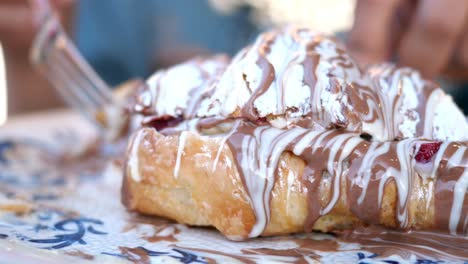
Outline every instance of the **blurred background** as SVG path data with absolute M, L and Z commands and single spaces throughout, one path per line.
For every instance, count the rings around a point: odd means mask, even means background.
M 85 0 L 51 0 L 59 11 L 63 23 L 80 50 L 98 73 L 111 85 L 116 85 L 126 80 L 137 77 L 146 78 L 156 70 L 180 62 L 196 55 L 221 52 L 232 55 L 254 38 L 261 31 L 274 25 L 294 23 L 332 33 L 347 32 L 353 24 L 354 0 L 305 0 L 283 1 L 261 0 L 200 0 L 196 1 L 180 0 L 146 0 L 142 1 L 120 0 L 107 1 Z M 30 43 L 34 35 L 34 26 L 30 24 L 25 25 L 17 22 L 30 16 L 30 11 L 26 8 L 28 0 L 0 0 L 0 40 L 4 59 L 0 58 L 0 87 L 6 85 L 8 93 L 8 109 L 10 115 L 64 106 L 62 101 L 46 81 L 36 74 L 29 63 L 28 56 Z M 6 97 L 0 93 L 0 107 Z M 464 102 L 463 96 L 457 96 L 458 101 Z
M 84 0 L 65 0 L 54 2 L 62 15 L 62 22 L 82 53 L 100 75 L 111 85 L 116 85 L 131 78 L 140 77 L 145 78 L 159 68 L 169 66 L 197 55 L 220 52 L 232 55 L 254 38 L 262 30 L 273 25 L 293 22 L 307 25 L 329 31 L 343 30 L 350 26 L 352 21 L 353 1 L 345 0 L 317 1 L 291 1 L 207 0 L 190 1 L 184 0 L 147 0 L 141 1 L 113 0 L 111 5 L 108 1 Z M 8 32 L 11 36 L 0 36 L 4 52 L 8 92 L 8 106 L 10 115 L 62 106 L 62 101 L 46 81 L 33 71 L 28 59 L 29 46 L 35 32 L 25 25 L 17 26 L 12 24 L 28 15 L 27 0 L 1 0 L 0 7 L 0 32 Z M 22 1 L 26 3 L 17 4 Z

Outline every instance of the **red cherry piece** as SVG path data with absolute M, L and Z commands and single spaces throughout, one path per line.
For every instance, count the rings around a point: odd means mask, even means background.
M 421 145 L 418 152 L 415 157 L 416 161 L 423 163 L 427 163 L 431 161 L 432 158 L 437 152 L 440 148 L 442 142 L 435 142 L 431 143 L 427 143 L 421 144 Z
M 262 118 L 258 118 L 255 122 L 256 125 L 266 125 L 268 122 L 266 117 L 260 117 Z
M 166 115 L 156 118 L 152 119 L 146 122 L 144 125 L 155 128 L 157 131 L 161 131 L 165 128 L 171 127 L 175 127 L 176 126 L 183 121 L 183 117 L 174 117 Z

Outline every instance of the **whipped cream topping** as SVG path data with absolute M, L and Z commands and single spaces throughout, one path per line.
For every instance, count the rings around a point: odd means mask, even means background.
M 326 127 L 348 123 L 347 116 L 351 109 L 343 89 L 343 84 L 348 83 L 361 82 L 361 73 L 355 62 L 346 53 L 343 47 L 325 35 L 317 32 L 293 27 L 289 27 L 284 29 L 271 31 L 260 35 L 253 45 L 242 50 L 233 60 L 225 72 L 221 77 L 210 102 L 206 102 L 198 112 L 199 116 L 208 115 L 215 115 L 228 116 L 241 110 L 241 116 L 254 120 L 271 116 L 282 116 L 285 122 L 271 122 L 276 126 L 287 126 L 296 121 L 297 117 L 313 115 L 316 122 Z
M 225 55 L 218 55 L 207 58 L 196 58 L 184 63 L 179 64 L 168 69 L 159 71 L 152 75 L 146 82 L 147 88 L 139 95 L 135 109 L 138 112 L 142 112 L 148 115 L 164 116 L 192 118 L 195 110 L 204 96 L 209 96 L 210 92 L 213 88 L 213 83 L 224 70 L 230 60 Z
M 451 96 L 444 94 L 440 89 L 439 92 L 431 96 L 426 107 L 425 117 L 427 118 L 424 123 L 424 137 L 442 140 L 449 140 L 464 141 L 468 140 L 468 123 L 464 115 L 454 102 Z M 432 120 L 426 120 L 430 118 Z
M 219 56 L 203 59 L 198 58 L 157 73 L 147 81 L 148 87 L 140 96 L 135 110 L 146 115 L 167 116 L 189 118 L 220 117 L 241 117 L 256 122 L 260 120 L 278 128 L 286 128 L 298 125 L 307 128 L 318 124 L 325 129 L 340 127 L 352 132 L 369 134 L 378 141 L 418 137 L 443 140 L 466 140 L 468 136 L 468 125 L 462 113 L 449 97 L 435 84 L 422 78 L 417 71 L 407 68 L 400 68 L 388 63 L 373 65 L 363 72 L 347 53 L 344 47 L 331 37 L 315 31 L 296 27 L 286 27 L 261 34 L 252 45 L 241 50 L 230 62 L 226 57 Z
M 367 73 L 372 81 L 372 86 L 378 96 L 378 101 L 381 106 L 380 112 L 380 116 L 384 121 L 385 126 L 373 131 L 372 135 L 382 135 L 379 139 L 383 140 L 395 138 L 403 138 L 422 137 L 431 139 L 460 141 L 468 139 L 468 125 L 463 114 L 453 101 L 450 96 L 444 93 L 443 90 L 434 83 L 423 79 L 418 71 L 408 68 L 397 68 L 394 64 L 384 63 L 369 67 Z

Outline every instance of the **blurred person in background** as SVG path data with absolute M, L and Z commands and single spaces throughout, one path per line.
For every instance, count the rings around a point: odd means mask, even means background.
M 401 66 L 409 66 L 417 69 L 427 78 L 434 78 L 440 76 L 447 77 L 458 82 L 451 82 L 455 87 L 449 91 L 453 96 L 458 105 L 463 108 L 465 114 L 468 114 L 468 53 L 468 0 L 386 0 L 382 1 L 372 0 L 358 0 L 355 11 L 355 18 L 353 27 L 349 34 L 348 47 L 356 59 L 363 65 L 384 61 L 394 61 Z M 447 88 L 449 83 L 442 83 L 443 88 Z
M 226 2 L 241 3 L 237 9 L 229 15 L 220 15 L 205 1 L 175 0 L 171 1 L 155 0 L 136 1 L 124 0 L 103 1 L 89 0 L 50 0 L 77 43 L 79 49 L 102 77 L 113 86 L 129 78 L 146 77 L 156 69 L 177 63 L 195 55 L 216 52 L 224 52 L 231 55 L 253 38 L 259 31 L 249 18 L 250 6 L 258 6 L 269 1 L 230 0 Z M 391 59 L 402 66 L 411 66 L 420 70 L 425 77 L 432 78 L 447 73 L 460 79 L 468 79 L 468 0 L 387 0 L 383 1 L 369 0 L 357 0 L 354 23 L 348 38 L 349 49 L 362 65 Z M 59 102 L 53 94 L 53 90 L 32 71 L 27 58 L 29 45 L 36 29 L 27 0 L 0 0 L 0 39 L 5 49 L 10 100 L 10 110 L 14 111 L 38 109 Z M 455 89 L 455 98 L 462 107 L 467 107 L 466 96 L 468 89 Z M 324 2 L 309 0 L 324 6 Z M 296 12 L 305 10 L 296 7 Z

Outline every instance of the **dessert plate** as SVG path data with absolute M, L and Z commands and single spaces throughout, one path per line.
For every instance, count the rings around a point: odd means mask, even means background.
M 16 118 L 0 129 L 0 262 L 43 263 L 83 262 L 116 263 L 468 263 L 468 239 L 421 232 L 406 233 L 381 230 L 377 228 L 364 228 L 351 232 L 336 234 L 313 233 L 300 235 L 253 239 L 245 242 L 230 242 L 214 229 L 189 227 L 153 217 L 147 217 L 129 212 L 120 204 L 121 166 L 121 151 L 118 143 L 112 146 L 100 143 L 91 127 L 76 114 L 66 111 L 55 111 Z

